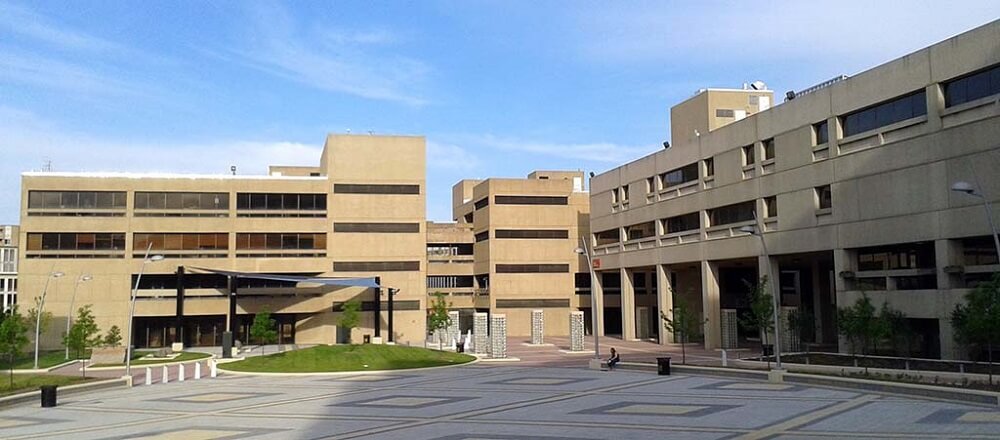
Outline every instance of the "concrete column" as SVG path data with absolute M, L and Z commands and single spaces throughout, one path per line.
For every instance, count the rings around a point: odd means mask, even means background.
M 947 273 L 943 270 L 948 266 L 957 265 L 962 265 L 962 251 L 960 241 L 944 239 L 935 241 L 935 256 L 937 271 L 937 288 L 940 290 L 946 290 L 964 287 L 960 276 Z
M 655 278 L 657 289 L 657 306 L 660 313 L 672 318 L 673 300 L 673 290 L 670 284 L 670 276 L 669 272 L 664 265 L 657 264 L 655 271 Z M 659 343 L 663 345 L 674 342 L 673 334 L 668 332 L 664 327 L 662 318 L 658 315 L 653 318 L 656 320 L 659 331 Z
M 835 281 L 835 290 L 833 294 L 836 299 L 835 307 L 845 306 L 843 299 L 844 292 L 848 290 L 848 282 L 841 274 L 845 272 L 852 272 L 856 271 L 856 262 L 854 258 L 854 253 L 845 249 L 836 249 L 833 251 L 834 259 L 834 270 L 833 277 Z M 845 353 L 849 351 L 849 345 L 847 339 L 838 333 L 838 352 Z
M 632 272 L 624 268 L 620 268 L 621 286 L 621 302 L 622 324 L 622 336 L 623 340 L 628 341 L 636 340 L 635 303 L 635 298 L 634 285 L 632 277 Z
M 813 308 L 812 312 L 814 323 L 814 340 L 811 342 L 820 342 L 822 339 L 823 323 L 823 317 L 821 311 L 824 305 L 822 301 L 819 262 L 814 258 L 811 262 L 811 268 Z
M 830 158 L 837 156 L 839 152 L 839 141 L 842 136 L 842 130 L 839 117 L 835 116 L 831 116 L 827 121 L 828 131 L 828 154 Z
M 939 333 L 941 356 L 942 359 L 958 359 L 963 360 L 967 358 L 967 354 L 954 341 L 954 329 L 951 324 L 949 319 L 939 319 Z
M 603 282 L 599 272 L 594 272 L 592 276 L 591 293 L 594 297 L 591 305 L 597 309 L 590 311 L 596 318 L 597 328 L 593 329 L 596 334 L 602 337 L 605 335 L 604 330 L 604 319 Z
M 939 84 L 931 84 L 926 87 L 925 92 L 927 107 L 927 119 L 926 128 L 927 132 L 932 132 L 941 129 L 942 125 L 941 114 L 945 107 L 945 101 L 943 92 Z
M 703 318 L 705 321 L 704 327 L 705 343 L 705 349 L 713 349 L 720 348 L 721 344 L 720 319 L 720 290 L 718 278 L 718 268 L 717 264 L 707 261 L 702 261 L 701 266 L 702 286 Z
M 491 352 L 491 358 L 502 359 L 507 357 L 507 341 L 506 316 L 503 314 L 493 314 L 490 318 L 490 330 Z

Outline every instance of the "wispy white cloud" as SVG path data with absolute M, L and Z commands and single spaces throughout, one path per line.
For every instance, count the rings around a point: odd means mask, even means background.
M 124 47 L 114 42 L 91 35 L 73 30 L 53 23 L 45 17 L 26 8 L 10 3 L 0 3 L 0 22 L 7 31 L 13 34 L 53 46 L 58 49 L 80 50 L 95 52 L 124 51 Z
M 5 52 L 4 56 L 0 57 L 0 80 L 62 91 L 71 91 L 90 96 L 95 95 L 146 95 L 150 89 L 118 79 L 113 75 L 104 74 L 79 64 L 24 53 L 0 46 L 0 51 Z
M 244 39 L 243 48 L 227 51 L 239 56 L 241 61 L 262 71 L 318 89 L 347 94 L 369 99 L 396 102 L 417 106 L 428 103 L 416 90 L 431 69 L 427 64 L 419 60 L 396 54 L 383 54 L 370 46 L 389 45 L 397 39 L 391 32 L 381 29 L 362 31 L 315 29 L 300 24 L 285 10 L 277 4 L 256 3 L 250 12 L 252 32 Z
M 618 164 L 633 160 L 654 151 L 656 147 L 639 145 L 625 145 L 608 142 L 586 142 L 564 143 L 521 139 L 489 135 L 461 136 L 468 144 L 510 152 L 518 152 L 567 159 L 587 161 L 608 164 Z
M 451 170 L 468 171 L 475 169 L 480 166 L 480 161 L 478 157 L 467 150 L 457 145 L 428 140 L 426 145 L 427 165 L 430 168 L 447 169 Z

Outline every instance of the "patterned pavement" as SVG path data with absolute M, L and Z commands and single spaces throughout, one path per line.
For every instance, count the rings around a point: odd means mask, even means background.
M 466 367 L 361 375 L 290 377 L 221 376 L 217 378 L 115 389 L 62 398 L 57 408 L 39 409 L 36 404 L 0 410 L 0 437 L 14 439 L 42 438 L 105 439 L 310 439 L 314 438 L 436 440 L 487 439 L 570 439 L 877 438 L 996 438 L 1000 430 L 1000 409 L 804 386 L 683 375 L 661 376 L 638 372 L 604 372 L 581 369 L 482 363 Z

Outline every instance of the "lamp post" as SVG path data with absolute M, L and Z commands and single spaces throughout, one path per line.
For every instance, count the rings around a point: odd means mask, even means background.
M 73 308 L 74 307 L 75 299 L 76 294 L 81 283 L 92 280 L 92 276 L 85 274 L 81 274 L 77 279 L 74 288 L 69 307 L 69 311 L 67 315 L 66 330 L 67 337 L 71 328 Z M 69 361 L 69 348 L 67 343 L 66 348 L 65 359 Z
M 43 309 L 49 283 L 54 278 L 58 278 L 63 276 L 64 272 L 50 272 L 47 277 L 43 290 L 42 295 L 37 307 L 36 314 L 35 340 L 34 347 L 34 366 L 33 368 L 37 370 L 39 367 L 39 350 L 40 328 Z
M 998 258 L 1000 258 L 1000 238 L 997 234 L 997 228 L 994 222 L 991 204 L 987 198 L 982 194 L 981 187 L 978 182 L 978 177 L 974 176 L 976 182 L 975 186 L 967 182 L 961 181 L 955 182 L 951 187 L 951 191 L 960 192 L 981 199 L 983 204 L 992 233 L 994 243 Z
M 133 341 L 133 336 L 132 325 L 137 292 L 143 273 L 147 263 L 156 261 L 160 261 L 164 259 L 164 255 L 149 255 L 152 246 L 151 242 L 147 248 L 135 285 L 131 293 L 129 313 L 127 324 L 128 331 L 126 350 L 126 370 L 125 375 L 131 378 L 131 357 Z
M 779 308 L 778 293 L 776 289 L 777 280 L 770 280 L 771 286 L 774 330 L 775 339 L 774 344 L 774 352 L 776 360 L 776 370 L 782 370 L 780 339 L 780 329 Z M 763 254 L 766 264 L 767 275 L 769 279 L 772 273 L 771 263 L 762 232 L 758 228 L 753 225 L 747 225 L 740 228 L 739 231 L 757 236 L 760 240 Z
M 600 357 L 599 346 L 598 316 L 596 282 L 596 274 L 593 267 L 592 256 L 585 238 L 581 237 L 581 242 L 582 246 L 575 249 L 575 253 L 586 257 L 591 278 L 591 311 L 592 331 L 594 339 L 594 359 L 599 361 Z

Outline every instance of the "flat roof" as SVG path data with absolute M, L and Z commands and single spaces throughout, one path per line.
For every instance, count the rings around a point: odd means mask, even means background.
M 327 180 L 326 176 L 289 176 L 255 175 L 209 174 L 160 173 L 105 172 L 62 172 L 30 171 L 20 173 L 26 177 L 55 177 L 100 178 L 139 179 L 190 179 L 241 180 Z

